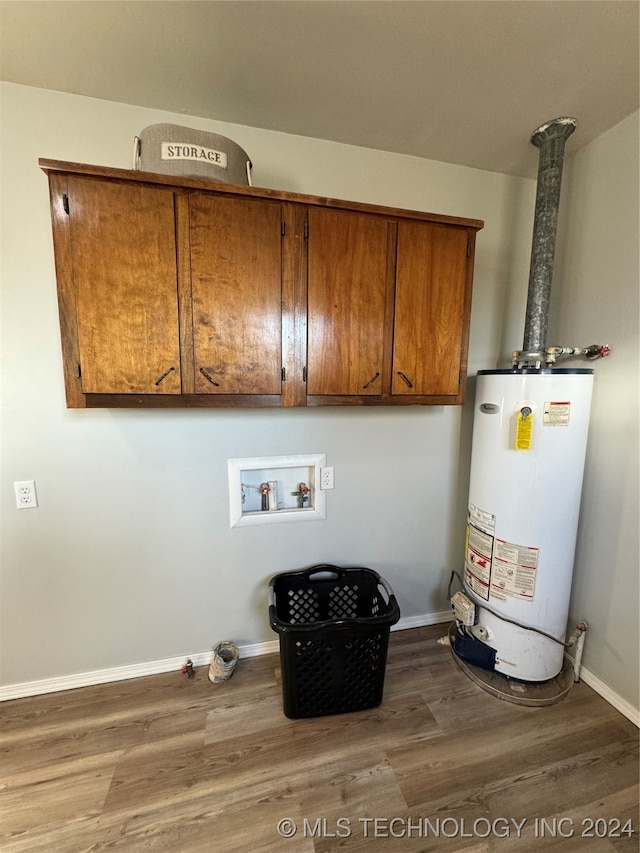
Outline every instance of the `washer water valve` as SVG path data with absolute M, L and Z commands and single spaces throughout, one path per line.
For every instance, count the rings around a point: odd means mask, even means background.
M 304 482 L 298 483 L 298 489 L 290 494 L 297 497 L 297 508 L 304 508 L 305 504 L 309 499 L 310 488 Z

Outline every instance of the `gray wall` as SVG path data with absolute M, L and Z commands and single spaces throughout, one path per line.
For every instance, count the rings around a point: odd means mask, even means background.
M 43 157 L 130 168 L 134 135 L 150 123 L 168 121 L 200 127 L 231 137 L 252 156 L 255 185 L 485 219 L 488 225 L 479 235 L 473 311 L 470 374 L 481 366 L 493 366 L 519 336 L 504 327 L 523 315 L 535 183 L 476 170 L 304 138 L 217 123 L 5 83 L 2 88 L 2 295 L 3 299 L 2 682 L 7 684 L 204 652 L 220 638 L 247 644 L 277 639 L 267 626 L 266 583 L 270 575 L 322 561 L 371 566 L 387 577 L 397 592 L 404 618 L 427 616 L 447 609 L 446 586 L 450 571 L 462 560 L 469 457 L 470 408 L 414 408 L 371 410 L 187 411 L 66 410 L 64 403 L 47 182 L 36 161 Z M 335 490 L 327 495 L 327 521 L 229 529 L 227 458 L 323 452 L 335 470 Z M 40 508 L 16 511 L 12 481 L 36 478 Z
M 275 639 L 267 624 L 265 590 L 270 575 L 320 561 L 373 566 L 390 580 L 398 596 L 404 618 L 420 620 L 447 609 L 446 586 L 451 568 L 460 568 L 463 550 L 472 414 L 473 378 L 465 407 L 366 410 L 184 411 L 66 410 L 64 401 L 46 176 L 37 167 L 38 156 L 130 168 L 133 136 L 146 125 L 167 120 L 221 133 L 239 143 L 253 158 L 255 185 L 484 219 L 487 227 L 478 234 L 469 371 L 506 364 L 512 349 L 521 346 L 535 190 L 533 181 L 424 160 L 12 85 L 2 84 L 2 537 L 0 685 L 203 653 L 219 638 L 254 644 Z M 327 521 L 229 529 L 227 462 L 228 457 L 323 452 L 335 469 L 336 489 L 327 495 Z M 607 632 L 599 649 L 595 627 L 585 657 L 599 677 L 633 702 L 623 683 L 627 664 L 622 660 L 618 679 L 609 681 L 611 649 Z M 17 512 L 13 496 L 13 480 L 36 478 L 40 508 Z M 620 568 L 612 582 L 623 599 L 628 578 Z M 603 336 L 598 327 L 583 331 L 595 340 Z M 592 601 L 589 612 L 578 614 L 597 623 Z M 595 506 L 598 498 L 589 492 L 585 506 Z M 602 470 L 610 493 L 616 483 Z M 613 631 L 613 613 L 602 616 Z M 580 238 L 569 236 L 573 251 Z
M 638 284 L 639 233 L 638 118 L 637 112 L 578 152 L 568 163 L 563 180 L 563 202 L 558 237 L 549 342 L 563 345 L 610 344 L 613 351 L 609 358 L 592 364 L 596 374 L 570 612 L 574 619 L 585 619 L 589 624 L 583 661 L 586 668 L 633 706 L 639 708 L 640 642 L 638 628 L 639 585 L 638 484 L 639 413 L 638 408 L 639 297 Z

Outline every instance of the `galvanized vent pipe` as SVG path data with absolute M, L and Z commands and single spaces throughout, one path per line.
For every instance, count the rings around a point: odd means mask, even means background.
M 532 249 L 523 348 L 520 361 L 544 362 L 557 225 L 565 142 L 575 129 L 578 122 L 572 118 L 558 118 L 544 124 L 533 133 L 531 142 L 540 149 Z

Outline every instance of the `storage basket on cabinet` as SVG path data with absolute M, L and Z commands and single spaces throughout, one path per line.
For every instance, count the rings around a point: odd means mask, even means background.
M 252 164 L 247 154 L 237 143 L 220 135 L 174 124 L 162 123 L 148 126 L 134 138 L 134 170 L 204 179 L 226 183 L 251 186 L 251 174 Z
M 366 568 L 343 568 L 320 563 L 307 569 L 276 575 L 269 583 L 269 616 L 272 629 L 279 634 L 284 714 L 291 718 L 310 717 L 364 710 L 379 705 L 382 700 L 390 627 L 400 619 L 400 612 L 395 596 L 388 584 L 376 571 Z

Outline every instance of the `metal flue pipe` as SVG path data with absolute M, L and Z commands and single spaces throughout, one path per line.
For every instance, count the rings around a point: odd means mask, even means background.
M 522 356 L 530 360 L 543 360 L 546 343 L 556 235 L 565 143 L 576 127 L 577 121 L 572 118 L 558 118 L 544 124 L 533 133 L 531 142 L 540 149 L 532 250 Z

